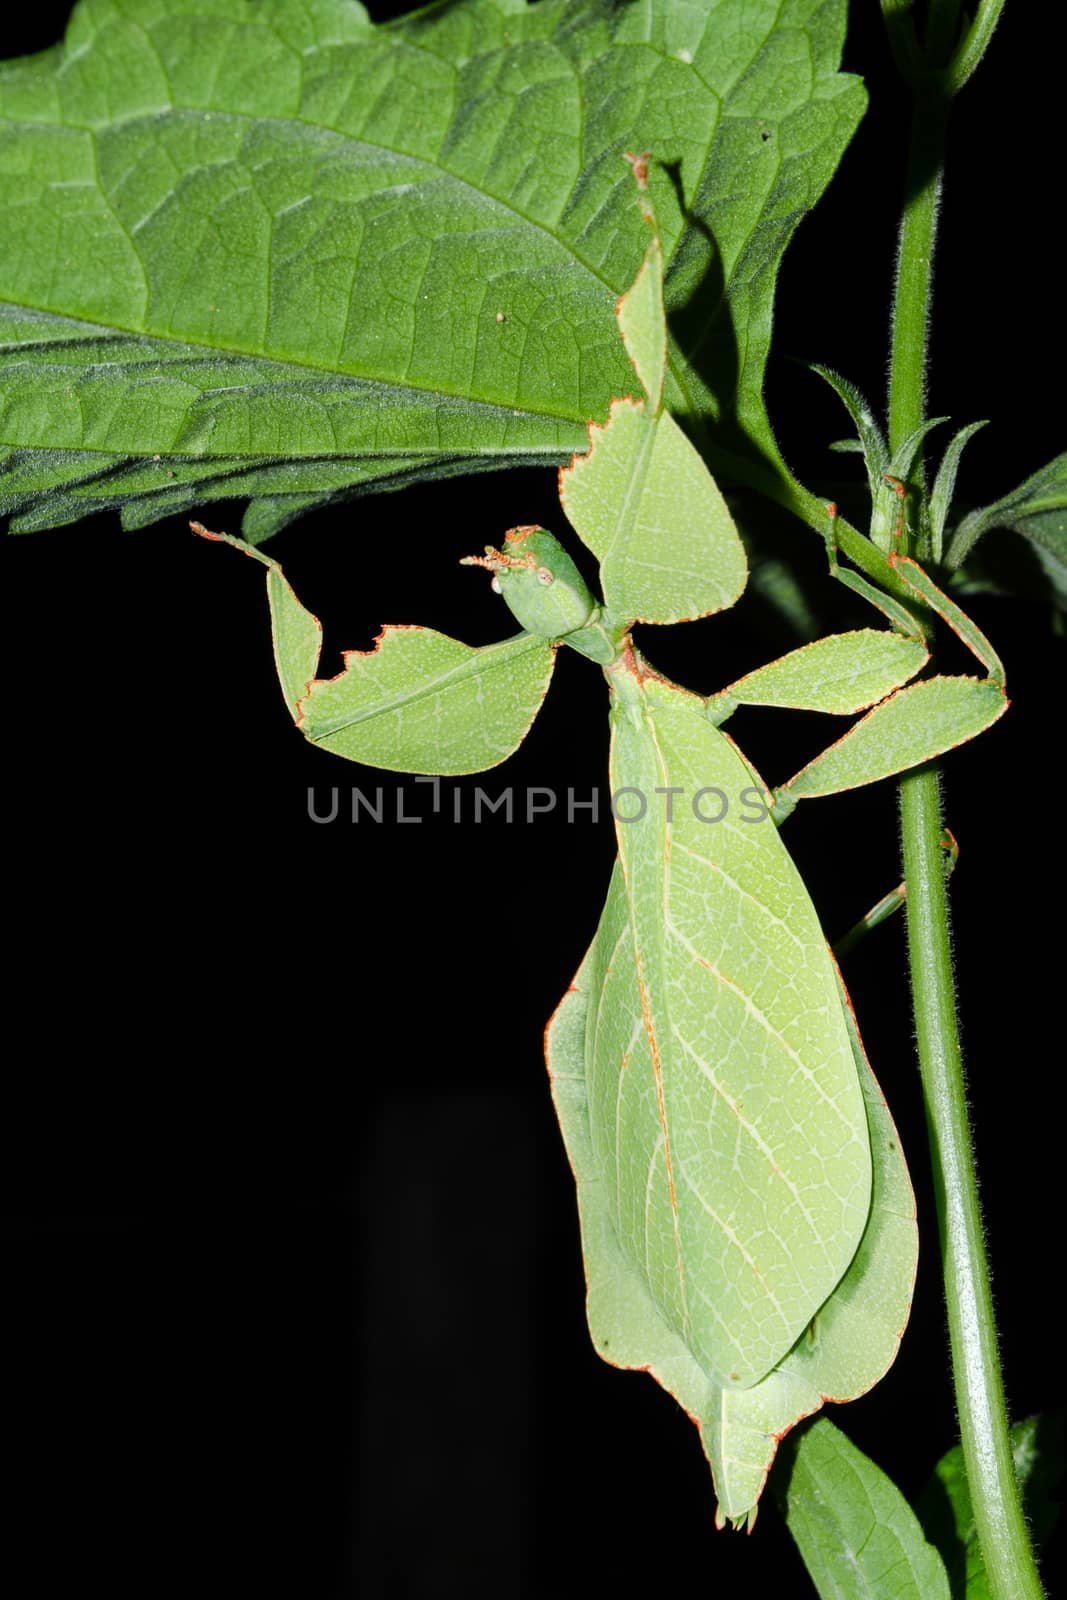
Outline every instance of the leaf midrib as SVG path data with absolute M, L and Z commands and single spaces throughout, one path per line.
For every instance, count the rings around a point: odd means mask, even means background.
M 254 116 L 245 112 L 177 106 L 171 105 L 161 116 L 199 118 L 207 115 L 252 127 L 276 125 L 287 129 L 293 127 L 335 135 L 343 147 L 363 148 L 410 164 L 418 170 L 455 182 L 478 201 L 498 208 L 547 239 L 586 272 L 591 279 L 617 298 L 623 288 L 608 279 L 579 249 L 573 241 L 554 227 L 531 215 L 510 201 L 481 188 L 443 163 L 412 154 L 380 141 L 363 138 L 355 139 L 332 125 L 296 115 L 276 116 Z M 66 317 L 89 326 L 99 326 L 114 334 L 147 337 L 184 347 L 225 353 L 328 373 L 332 376 L 382 383 L 419 393 L 445 395 L 450 398 L 470 400 L 469 396 L 441 387 L 431 389 L 405 379 L 400 383 L 365 373 L 344 371 L 299 357 L 274 355 L 224 343 L 213 346 L 193 344 L 173 334 L 123 323 L 97 324 L 57 307 L 32 305 L 5 296 L 3 302 L 26 311 Z M 132 249 L 148 283 L 148 275 L 133 233 L 117 214 L 102 184 L 98 181 L 77 185 L 98 194 Z M 706 171 L 713 139 L 725 115 L 725 95 L 713 90 L 700 73 L 694 73 L 719 103 L 720 113 L 705 144 L 694 192 L 699 190 L 701 178 Z M 668 368 L 689 399 L 684 377 L 689 364 L 668 331 Z M 133 127 L 160 120 L 160 112 L 132 116 L 106 125 L 108 131 L 120 127 Z M 581 423 L 585 418 L 561 413 L 532 411 L 522 406 L 520 413 Z M 688 225 L 681 230 L 671 250 L 664 257 L 665 277 L 689 229 Z M 87 133 L 97 152 L 99 129 L 64 121 L 60 126 Z M 715 310 L 726 301 L 731 276 L 725 277 Z M 584 121 L 585 107 L 581 79 L 575 74 L 575 84 Z M 39 126 L 3 119 L 5 125 L 13 130 L 26 126 L 33 128 Z M 573 182 L 562 208 L 563 215 L 573 201 L 575 186 Z M 503 401 L 476 402 L 503 410 L 507 408 Z M 94 170 L 99 171 L 98 157 L 94 155 Z M 635 48 L 621 45 L 615 48 Z M 711 311 L 709 322 L 715 317 Z M 664 60 L 663 52 L 656 51 Z
M 196 346 L 173 336 L 115 324 L 113 332 L 149 338 L 188 350 L 206 350 L 219 355 L 270 362 L 280 367 L 319 373 L 335 378 L 395 388 L 397 392 L 457 402 L 460 406 L 481 407 L 503 414 L 507 412 L 568 427 L 586 420 L 560 411 L 510 407 L 494 400 L 472 400 L 469 395 L 438 385 L 432 387 L 407 381 L 399 383 L 363 372 L 338 373 L 333 369 L 302 357 L 254 354 L 235 345 Z M 172 106 L 163 115 L 210 112 L 212 116 L 230 118 L 251 124 L 277 121 L 334 135 L 343 142 L 361 143 L 366 149 L 388 153 L 463 186 L 484 201 L 503 210 L 559 245 L 568 259 L 585 270 L 590 281 L 615 292 L 615 288 L 582 253 L 575 242 L 564 238 L 551 225 L 530 217 L 510 201 L 481 189 L 438 161 L 400 151 L 368 139 L 352 141 L 349 136 L 321 122 L 312 122 L 299 114 L 282 118 L 257 117 L 245 112 L 192 107 Z M 708 167 L 716 131 L 730 118 L 729 100 L 780 26 L 782 7 L 780 0 L 772 21 L 762 28 L 749 53 L 728 82 L 714 86 L 692 60 L 687 64 L 696 82 L 715 98 L 719 111 L 705 145 L 696 176 L 694 194 L 698 191 Z M 693 367 L 693 357 L 700 344 L 694 346 L 687 357 L 670 335 L 667 365 L 680 408 L 702 435 L 704 423 L 715 415 L 714 408 L 709 412 Z M 672 55 L 650 38 L 621 41 L 613 37 L 595 50 L 581 68 L 551 35 L 539 41 L 556 48 L 564 71 L 560 75 L 561 82 L 568 74 L 575 87 L 583 126 L 586 118 L 585 83 L 587 69 L 610 53 L 647 49 L 664 62 Z M 421 11 L 369 25 L 366 36 L 342 42 L 355 46 L 370 44 L 377 33 L 402 36 L 413 20 L 445 10 L 445 5 L 430 5 Z M 405 40 L 408 48 L 456 71 L 457 63 L 450 55 L 432 47 L 426 37 L 408 35 Z M 701 340 L 723 304 L 728 302 L 728 292 L 745 257 L 742 251 L 724 280 L 722 293 L 706 320 Z M 62 65 L 62 42 L 36 56 L 37 62 Z M 666 261 L 672 266 L 689 230 L 683 226 Z M 315 460 L 338 460 L 353 452 L 316 452 Z M 151 114 L 145 113 L 105 125 L 111 128 L 145 120 Z M 571 183 L 563 212 L 571 205 L 581 174 Z M 409 454 L 423 455 L 424 451 L 389 451 L 383 454 L 403 460 Z M 806 38 L 811 51 L 810 29 L 801 21 L 795 30 Z M 817 58 L 812 52 L 813 89 L 820 76 Z M 543 447 L 536 453 L 546 459 L 556 459 L 556 451 Z M 42 308 L 10 301 L 30 314 Z M 497 52 L 521 41 L 503 41 L 496 48 Z M 160 68 L 170 90 L 170 75 L 160 60 Z M 145 32 L 145 41 L 159 60 L 152 39 Z M 532 452 L 520 448 L 513 453 L 527 459 Z M 98 129 L 85 127 L 96 145 Z M 89 453 L 89 446 L 73 446 L 72 453 L 82 449 Z M 506 455 L 512 452 L 493 450 L 492 455 Z M 163 451 L 164 458 L 173 458 L 174 452 Z M 118 223 L 127 238 L 131 237 L 123 224 Z M 230 452 L 228 459 L 244 460 Z M 65 317 L 67 312 L 57 311 L 52 314 Z M 69 122 L 61 125 L 73 128 L 78 125 Z M 31 447 L 15 445 L 9 448 L 26 449 Z M 766 210 L 766 196 L 760 214 Z M 354 453 L 359 456 L 368 453 L 362 450 Z M 221 459 L 205 455 L 204 460 Z
M 175 335 L 119 323 L 103 324 L 53 308 L 45 308 L 6 297 L 0 301 L 0 310 L 6 305 L 31 314 L 60 318 L 100 332 L 98 338 L 77 339 L 61 336 L 40 342 L 22 341 L 0 345 L 0 357 L 64 346 L 77 349 L 95 347 L 98 343 L 125 338 L 153 340 L 186 353 L 186 359 L 208 363 L 255 362 L 280 368 L 320 374 L 340 386 L 346 383 L 371 385 L 383 390 L 426 395 L 456 402 L 461 409 L 483 410 L 511 416 L 540 418 L 552 423 L 567 423 L 580 426 L 587 419 L 493 400 L 481 400 L 443 386 L 433 388 L 407 381 L 402 382 L 366 373 L 341 371 L 306 359 L 266 354 L 227 344 L 212 346 L 184 340 Z M 256 391 L 256 384 L 221 386 L 204 391 L 204 396 Z M 81 366 L 71 364 L 72 380 L 82 377 L 90 366 L 104 366 L 112 364 L 98 361 Z M 152 357 L 116 364 L 126 370 L 155 365 Z M 31 367 L 32 361 L 9 363 L 9 372 L 21 365 Z M 384 454 L 405 454 L 413 452 L 391 449 Z M 376 453 L 361 447 L 359 456 Z

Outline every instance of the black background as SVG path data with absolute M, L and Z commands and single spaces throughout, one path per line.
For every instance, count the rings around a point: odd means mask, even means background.
M 695 1582 L 708 1594 L 806 1589 L 801 1567 L 769 1497 L 752 1540 L 714 1532 L 708 1472 L 692 1425 L 649 1379 L 601 1366 L 588 1345 L 573 1190 L 547 1093 L 540 1034 L 591 938 L 614 852 L 609 821 L 347 822 L 352 785 L 427 812 L 428 791 L 324 756 L 294 734 L 274 683 L 261 581 L 251 562 L 190 537 L 181 518 L 130 537 L 107 515 L 73 528 L 5 541 L 9 1062 L 3 1080 L 5 1436 L 17 1479 L 11 1518 L 28 1597 L 89 1577 L 120 1597 L 201 1589 L 308 1597 L 553 1596 Z M 1062 1400 L 1060 1097 L 1062 651 L 1039 604 L 978 596 L 969 607 L 1004 653 L 1013 707 L 993 732 L 947 761 L 948 815 L 962 848 L 952 901 L 968 1069 L 1011 1408 L 1018 1417 Z M 1029 8 L 1010 5 L 990 56 L 962 99 L 953 127 L 935 302 L 932 410 L 996 421 L 969 449 L 961 489 L 976 502 L 1003 492 L 1062 448 L 1062 245 L 1051 234 L 1063 157 L 1058 56 Z M 907 117 L 873 5 L 859 5 L 844 64 L 868 78 L 873 104 L 828 196 L 786 254 L 767 398 L 782 448 L 803 481 L 828 494 L 844 468 L 824 447 L 846 430 L 832 395 L 786 355 L 827 362 L 880 398 Z M 553 473 L 519 472 L 414 489 L 305 519 L 270 546 L 326 629 L 325 672 L 343 647 L 367 648 L 381 621 L 418 621 L 482 644 L 508 626 L 486 582 L 456 563 L 517 521 L 560 525 Z M 833 1416 L 912 1495 L 955 1433 L 901 929 L 891 924 L 853 956 L 846 972 L 874 1064 L 909 1149 L 926 1244 L 912 1321 L 896 1368 L 870 1397 Z M 899 878 L 891 785 L 800 809 L 788 838 L 832 936 Z M 564 651 L 543 716 L 508 767 L 446 787 L 470 818 L 475 787 L 572 786 L 582 797 L 603 782 L 607 744 L 603 685 L 593 668 Z M 653 659 L 695 689 L 710 691 L 781 647 L 748 599 L 733 614 L 645 640 Z M 740 715 L 730 729 L 772 782 L 828 740 L 820 718 Z M 5 28 L 5 55 L 45 46 L 59 35 L 66 7 L 44 4 Z M 829 624 L 845 616 L 810 532 L 790 526 Z M 342 817 L 329 826 L 308 819 L 308 787 L 325 808 L 339 785 Z M 237 530 L 237 507 L 213 507 L 203 520 Z

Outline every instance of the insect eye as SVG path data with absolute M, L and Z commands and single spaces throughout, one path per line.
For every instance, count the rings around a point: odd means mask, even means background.
M 554 582 L 554 576 L 546 567 L 540 567 L 537 572 L 537 578 L 540 583 L 546 587 L 550 585 Z

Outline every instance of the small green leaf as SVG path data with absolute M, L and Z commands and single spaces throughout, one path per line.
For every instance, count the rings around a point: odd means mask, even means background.
M 945 416 L 926 420 L 920 424 L 907 436 L 894 453 L 886 470 L 888 474 L 902 480 L 906 480 L 911 472 L 922 444 L 929 433 L 949 419 Z
M 930 657 L 922 643 L 883 629 L 864 629 L 830 636 L 801 647 L 738 680 L 713 699 L 712 705 L 721 699 L 740 704 L 775 706 L 851 715 L 881 700 L 920 671 Z
M 832 369 L 813 363 L 811 368 L 828 383 L 845 405 L 857 430 L 857 443 L 864 456 L 872 504 L 876 503 L 880 490 L 884 487 L 881 476 L 889 470 L 889 451 L 884 436 L 875 419 L 872 409 L 858 389 L 846 379 Z M 853 448 L 848 441 L 837 441 L 832 448 L 839 450 Z
M 933 560 L 938 563 L 942 560 L 944 530 L 954 491 L 959 462 L 964 448 L 971 438 L 983 427 L 987 425 L 986 421 L 978 421 L 962 428 L 956 433 L 946 449 L 939 468 L 930 498 L 930 516 Z
M 941 1552 L 948 1570 L 953 1600 L 990 1600 L 990 1593 L 974 1521 L 961 1446 L 957 1445 L 945 1454 L 934 1469 L 934 1475 L 920 1497 L 916 1508 L 928 1536 Z M 1039 1548 L 1053 1530 L 1060 1509 L 1051 1495 L 1063 1479 L 1065 1450 L 1064 1415 L 1060 1412 L 1029 1418 L 1011 1427 L 1011 1436 L 1014 1464 L 1034 1545 Z
M 1038 471 L 1016 489 L 993 504 L 973 511 L 958 524 L 950 541 L 946 565 L 953 568 L 960 566 L 983 534 L 992 528 L 1008 528 L 1020 534 L 1030 542 L 1045 564 L 1050 563 L 1057 575 L 1053 580 L 1063 585 L 1067 580 L 1067 453 L 1063 453 Z
M 839 451 L 859 449 L 864 456 L 871 502 L 870 539 L 880 550 L 887 551 L 892 548 L 894 532 L 898 524 L 900 502 L 885 481 L 887 477 L 904 481 L 911 472 L 917 455 L 926 436 L 948 418 L 941 417 L 924 421 L 909 434 L 891 456 L 886 440 L 874 417 L 873 411 L 857 388 L 833 370 L 813 363 L 811 368 L 828 382 L 845 405 L 857 429 L 858 441 L 836 441 L 829 448 Z
M 390 770 L 449 775 L 480 771 L 503 762 L 520 745 L 545 698 L 554 663 L 554 646 L 538 636 L 524 633 L 498 644 L 476 649 L 425 627 L 384 627 L 372 652 L 345 651 L 345 669 L 337 678 L 313 681 L 300 701 L 298 726 L 310 741 L 346 758 Z
M 962 677 L 937 677 L 902 689 L 877 706 L 843 736 L 782 787 L 785 795 L 798 799 L 834 793 L 884 778 L 918 765 L 976 736 L 994 723 L 1007 710 L 1008 702 L 1002 690 L 987 680 Z
M 792 1458 L 782 1496 L 786 1518 L 821 1600 L 949 1600 L 949 1582 L 938 1551 L 926 1541 L 918 1519 L 892 1481 L 824 1417 L 811 1424 L 788 1450 Z

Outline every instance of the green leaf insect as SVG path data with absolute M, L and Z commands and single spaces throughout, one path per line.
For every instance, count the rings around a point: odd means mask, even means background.
M 611 781 L 619 855 L 596 936 L 545 1037 L 552 1091 L 577 1185 L 593 1344 L 607 1361 L 651 1372 L 697 1422 L 716 1486 L 718 1522 L 750 1527 L 779 1438 L 828 1400 L 851 1400 L 871 1387 L 891 1364 L 908 1317 L 917 1252 L 914 1203 L 899 1139 L 866 1059 L 845 989 L 810 898 L 777 828 L 799 800 L 873 781 L 930 758 L 983 730 L 1004 711 L 1003 670 L 987 640 L 890 535 L 889 564 L 923 615 L 943 618 L 976 654 L 987 676 L 912 680 L 928 664 L 927 623 L 837 564 L 831 522 L 826 532 L 831 571 L 890 617 L 893 630 L 862 629 L 811 643 L 703 699 L 664 679 L 633 644 L 633 620 L 669 622 L 730 607 L 745 588 L 746 558 L 727 506 L 696 451 L 662 404 L 666 355 L 661 244 L 647 200 L 642 205 L 654 233 L 637 280 L 616 311 L 642 394 L 614 402 L 607 424 L 590 424 L 590 450 L 560 473 L 560 500 L 577 535 L 599 561 L 599 601 L 560 542 L 544 528 L 520 527 L 467 563 L 487 570 L 522 631 L 480 651 L 424 629 L 387 630 L 371 655 L 350 654 L 338 679 L 318 680 L 318 633 L 273 562 L 266 559 L 280 676 L 300 731 L 335 752 L 402 770 L 458 773 L 501 761 L 523 736 L 544 696 L 557 647 L 567 644 L 601 665 L 610 691 Z M 772 791 L 719 725 L 742 703 L 867 715 L 790 781 Z M 637 158 L 634 175 L 647 181 L 647 158 Z
M 857 580 L 851 585 L 888 612 L 899 632 L 862 631 L 819 641 L 753 673 L 705 703 L 661 678 L 624 637 L 607 673 L 612 695 L 612 787 L 639 802 L 628 816 L 616 809 L 620 864 L 597 940 L 547 1035 L 554 1094 L 579 1188 L 593 1339 L 607 1360 L 652 1372 L 697 1421 L 716 1484 L 719 1521 L 750 1526 L 778 1438 L 827 1399 L 852 1399 L 876 1381 L 892 1361 L 908 1312 L 915 1265 L 914 1206 L 897 1138 L 866 1063 L 848 1001 L 805 890 L 773 824 L 744 806 L 759 794 L 779 822 L 799 799 L 861 784 L 915 764 L 979 732 L 1004 711 L 1003 672 L 988 642 L 909 557 L 892 547 L 889 563 L 916 598 L 950 623 L 988 669 L 986 680 L 937 678 L 904 688 L 929 659 L 922 631 L 908 612 Z M 717 725 L 740 703 L 801 707 L 844 715 L 873 706 L 854 730 L 773 795 Z M 575 498 L 563 473 L 561 497 L 582 539 L 609 552 L 645 468 L 638 457 L 622 494 Z M 589 481 L 607 455 L 602 435 L 574 471 Z M 660 564 L 686 561 L 682 538 L 660 542 Z

